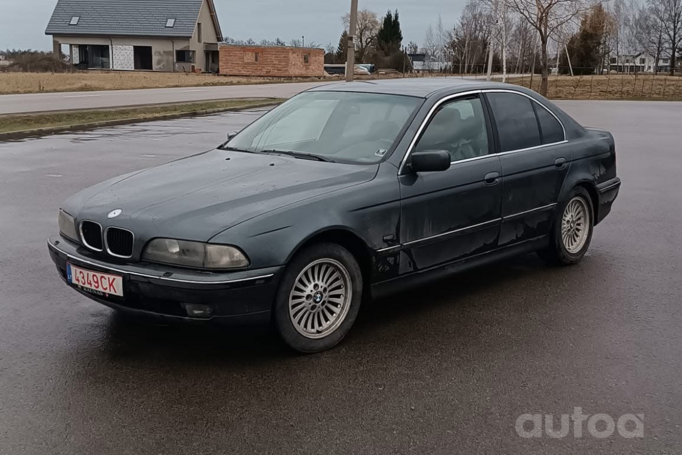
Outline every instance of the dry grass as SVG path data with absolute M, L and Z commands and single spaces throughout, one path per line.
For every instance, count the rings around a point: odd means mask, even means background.
M 590 76 L 550 76 L 548 92 L 548 98 L 553 99 L 576 100 L 618 100 L 622 99 L 631 100 L 682 100 L 682 77 L 673 77 L 667 76 L 612 74 L 614 75 Z M 530 87 L 530 77 L 510 79 L 509 83 Z M 536 75 L 533 79 L 533 90 L 539 90 L 540 82 L 540 77 Z
M 18 94 L 51 92 L 86 91 L 162 88 L 258 84 L 293 81 L 297 82 L 319 80 L 323 78 L 302 79 L 225 77 L 212 75 L 177 73 L 129 72 L 79 72 L 66 74 L 62 73 L 24 73 L 0 72 L 0 94 Z
M 152 120 L 174 116 L 188 116 L 214 112 L 258 107 L 275 104 L 284 101 L 279 99 L 237 99 L 233 100 L 152 106 L 136 108 L 128 108 L 72 111 L 41 114 L 28 114 L 0 116 L 0 134 L 23 132 L 35 132 L 76 127 L 88 127 L 114 122 L 122 123 Z
M 178 73 L 129 72 L 80 72 L 67 74 L 53 73 L 0 73 L 0 94 L 16 94 L 50 92 L 111 90 L 184 87 L 238 85 L 309 81 L 315 81 L 326 78 L 301 79 L 226 77 L 221 76 Z M 614 74 L 607 76 L 550 76 L 548 97 L 552 99 L 627 99 L 682 100 L 682 77 Z M 530 77 L 509 79 L 510 83 L 529 87 Z M 539 74 L 533 77 L 533 90 L 539 90 L 540 80 Z M 362 80 L 380 78 L 376 76 L 357 78 Z M 327 78 L 328 81 L 340 78 Z

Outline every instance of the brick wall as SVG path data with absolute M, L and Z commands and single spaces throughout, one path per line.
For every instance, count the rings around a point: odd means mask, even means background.
M 224 45 L 219 47 L 220 55 L 220 74 L 232 76 L 290 77 L 320 77 L 324 75 L 324 50 L 318 49 L 283 47 L 269 47 Z

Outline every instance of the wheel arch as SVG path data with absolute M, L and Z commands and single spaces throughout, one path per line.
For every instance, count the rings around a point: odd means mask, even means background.
M 596 185 L 592 180 L 585 178 L 576 180 L 571 183 L 564 186 L 564 190 L 560 202 L 567 202 L 568 195 L 575 187 L 581 187 L 586 190 L 591 200 L 593 212 L 594 225 L 598 225 L 599 216 L 598 218 L 599 204 L 599 194 Z
M 337 244 L 347 249 L 354 257 L 358 263 L 362 274 L 364 291 L 368 292 L 371 283 L 373 258 L 372 252 L 366 241 L 360 235 L 345 227 L 337 226 L 318 231 L 310 235 L 303 240 L 295 247 L 287 258 L 286 262 L 288 265 L 294 256 L 304 249 L 316 244 L 325 243 L 332 243 Z

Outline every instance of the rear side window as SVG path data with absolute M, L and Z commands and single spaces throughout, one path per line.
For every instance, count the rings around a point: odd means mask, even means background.
M 542 145 L 539 127 L 531 100 L 523 96 L 510 93 L 489 93 L 487 95 L 494 115 L 499 137 L 502 152 L 518 150 Z
M 536 104 L 535 108 L 540 126 L 543 144 L 551 144 L 561 142 L 565 140 L 564 132 L 562 126 L 556 118 L 542 106 Z

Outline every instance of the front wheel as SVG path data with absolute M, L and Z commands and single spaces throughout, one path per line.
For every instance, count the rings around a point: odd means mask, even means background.
M 362 299 L 363 281 L 359 266 L 353 255 L 344 248 L 335 244 L 325 243 L 312 246 L 299 253 L 291 262 L 285 271 L 277 296 L 274 312 L 274 321 L 277 329 L 283 340 L 292 348 L 303 353 L 315 353 L 330 349 L 339 343 L 349 331 L 357 316 Z
M 592 201 L 588 192 L 583 187 L 576 187 L 569 193 L 565 203 L 560 205 L 551 235 L 549 248 L 538 253 L 547 262 L 564 265 L 571 265 L 579 263 L 583 258 L 587 251 L 591 242 L 594 225 L 594 211 Z

